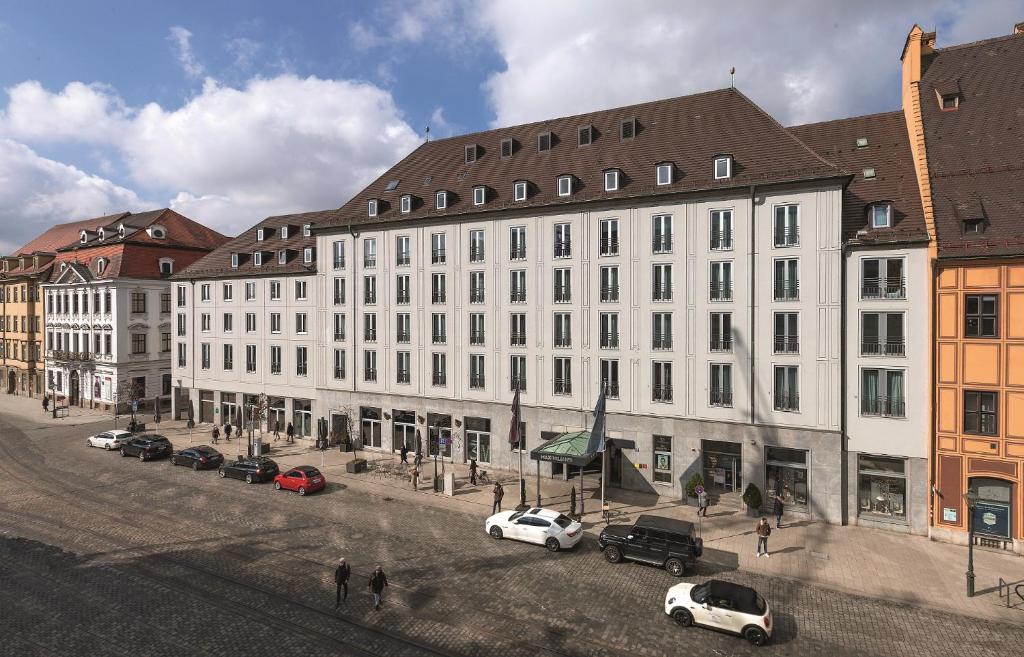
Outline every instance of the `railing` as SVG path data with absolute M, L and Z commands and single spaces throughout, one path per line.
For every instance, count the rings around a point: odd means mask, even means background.
M 526 249 L 525 245 L 523 246 L 515 246 L 510 249 L 510 260 L 526 260 Z
M 566 258 L 571 257 L 571 242 L 562 240 L 564 241 L 556 241 L 554 245 L 554 258 Z
M 884 342 L 880 341 L 863 341 L 861 344 L 861 355 L 880 355 L 905 356 L 905 341 L 901 338 L 897 340 L 893 339 L 888 339 Z
M 861 293 L 862 298 L 867 299 L 881 298 L 892 299 L 906 299 L 905 280 L 903 276 L 898 277 L 894 276 L 892 277 L 867 277 L 862 280 Z
M 774 231 L 774 244 L 776 247 L 791 246 L 795 246 L 799 245 L 799 229 L 795 227 L 787 227 L 783 228 L 776 228 Z
M 619 285 L 613 285 L 611 286 L 601 286 L 600 299 L 603 302 L 617 302 L 619 299 Z
M 372 268 L 376 267 L 377 259 L 375 255 L 373 256 L 364 256 L 364 267 L 368 268 Z
M 470 303 L 483 303 L 485 299 L 484 290 L 481 286 L 481 288 L 471 288 L 470 293 Z
M 652 400 L 656 402 L 671 402 L 673 398 L 672 395 L 672 386 L 668 385 L 655 385 L 653 388 Z
M 709 347 L 711 352 L 728 352 L 732 350 L 732 340 L 728 338 L 717 338 L 719 339 L 712 338 Z
M 435 372 L 432 376 L 432 385 L 437 386 L 446 386 L 446 373 L 441 373 Z
M 370 369 L 364 369 L 364 381 L 374 382 L 378 381 L 377 380 L 377 371 L 374 367 Z
M 335 332 L 334 335 L 334 341 L 344 341 L 345 339 L 345 334 L 342 332 Z
M 342 290 L 342 292 L 335 292 L 334 297 L 334 305 L 345 305 L 345 294 Z
M 602 334 L 600 341 L 600 347 L 608 349 L 614 349 L 618 348 L 619 344 L 618 334 Z
M 571 346 L 571 338 L 566 335 L 555 336 L 554 343 L 554 347 L 562 347 L 562 348 Z
M 672 335 L 654 334 L 652 341 L 652 349 L 663 350 L 671 349 L 673 345 Z
M 672 286 L 669 284 L 659 286 L 655 286 L 652 295 L 653 301 L 672 301 Z
M 485 335 L 484 331 L 470 331 L 470 344 L 476 346 L 485 344 Z
M 400 384 L 406 384 L 410 383 L 410 371 L 407 369 L 403 370 L 401 369 L 396 372 L 396 382 Z
M 411 338 L 410 332 L 408 331 L 403 332 L 399 331 L 396 336 L 396 341 L 399 343 L 409 343 Z
M 780 283 L 776 283 L 774 287 L 774 300 L 795 300 L 799 299 L 799 281 L 787 281 Z
M 611 256 L 618 255 L 619 251 L 619 241 L 616 239 L 600 239 L 600 255 L 605 256 Z
M 731 407 L 733 403 L 733 394 L 731 390 L 718 388 L 712 388 L 710 391 L 710 397 L 709 402 L 711 406 L 727 407 Z
M 510 346 L 526 346 L 526 333 L 512 333 L 510 337 Z
M 377 338 L 377 334 L 376 330 L 364 330 L 364 340 L 370 342 L 376 342 Z
M 525 376 L 519 376 L 517 377 L 512 377 L 510 383 L 510 390 L 514 390 L 527 391 L 527 380 Z
M 711 235 L 710 246 L 711 250 L 728 250 L 733 248 L 733 237 L 731 231 L 712 231 Z
M 555 303 L 566 303 L 571 302 L 571 288 L 568 286 L 556 286 L 554 292 L 554 297 L 553 299 Z
M 794 354 L 799 352 L 799 340 L 798 336 L 775 336 L 774 341 L 774 353 L 781 354 Z
M 411 298 L 409 292 L 398 292 L 396 299 L 396 303 L 400 305 L 408 305 Z
M 795 393 L 774 393 L 774 410 L 785 411 L 799 411 L 799 395 Z
M 610 398 L 619 398 L 619 383 L 616 381 L 611 381 L 603 380 L 602 383 L 606 396 Z
M 340 380 L 345 378 L 345 372 L 344 368 L 338 367 L 334 367 L 334 379 Z M 280 370 L 280 367 L 277 368 L 277 374 Z
M 434 333 L 432 336 L 432 344 L 446 344 L 446 334 L 438 333 Z
M 344 269 L 345 267 L 345 260 L 342 256 L 342 258 L 335 257 L 333 260 L 333 267 L 335 270 Z
M 510 303 L 526 303 L 526 291 L 524 290 L 514 289 L 510 291 Z
M 432 295 L 432 303 L 441 304 L 446 302 L 446 296 L 445 292 L 433 292 Z
M 671 237 L 667 236 L 656 235 L 652 241 L 652 249 L 653 253 L 666 253 L 671 251 L 672 247 L 672 242 Z
M 399 253 L 396 257 L 396 266 L 406 266 L 410 265 L 411 259 L 410 254 L 406 253 Z
M 710 285 L 710 299 L 716 301 L 732 301 L 732 286 L 722 283 L 712 282 Z
M 482 389 L 485 387 L 484 382 L 485 384 L 483 375 L 471 375 L 469 385 L 471 389 Z
M 554 378 L 554 394 L 559 395 L 571 395 L 571 380 L 563 378 Z
M 446 264 L 446 254 L 445 249 L 432 249 L 432 264 Z
M 861 406 L 861 411 L 862 415 L 902 418 L 905 416 L 905 400 L 902 398 L 890 398 L 882 396 L 876 397 L 866 397 L 862 399 Z
M 376 293 L 368 291 L 364 293 L 364 304 L 376 304 Z
M 485 257 L 485 251 L 483 247 L 479 248 L 475 248 L 471 247 L 469 255 L 470 262 L 480 262 L 484 261 Z

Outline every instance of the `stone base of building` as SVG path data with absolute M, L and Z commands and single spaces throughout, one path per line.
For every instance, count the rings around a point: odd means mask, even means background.
M 846 455 L 848 488 L 847 501 L 848 524 L 919 535 L 928 535 L 928 503 L 929 485 L 927 459 L 920 458 L 882 456 L 850 452 Z
M 940 527 L 931 527 L 928 535 L 931 540 L 958 545 L 968 546 L 968 532 Z M 1005 552 L 1011 552 L 1020 556 L 1024 556 L 1024 540 L 1013 539 L 1007 542 Z M 976 536 L 976 548 L 979 547 L 978 536 Z M 988 549 L 998 549 L 996 548 L 985 548 Z

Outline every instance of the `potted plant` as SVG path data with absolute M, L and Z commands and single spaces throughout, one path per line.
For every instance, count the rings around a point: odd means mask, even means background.
M 704 481 L 702 476 L 699 472 L 692 475 L 688 481 L 685 488 L 687 500 L 687 505 L 697 507 L 698 503 L 697 491 L 696 490 L 697 486 L 704 486 Z
M 763 501 L 761 492 L 757 486 L 749 482 L 742 496 L 742 500 L 747 508 L 748 515 L 755 517 L 762 515 L 761 509 Z

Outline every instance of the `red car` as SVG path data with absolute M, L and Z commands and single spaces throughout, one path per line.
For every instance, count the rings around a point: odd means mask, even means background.
M 298 492 L 301 496 L 324 489 L 326 485 L 325 479 L 317 468 L 310 466 L 299 466 L 279 474 L 274 479 L 274 487 L 278 490 L 284 489 Z

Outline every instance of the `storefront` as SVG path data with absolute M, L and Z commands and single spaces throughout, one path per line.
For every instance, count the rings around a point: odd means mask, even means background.
M 710 492 L 719 496 L 728 493 L 737 493 L 742 491 L 742 460 L 741 453 L 742 445 L 738 443 L 706 440 L 702 440 L 703 475 L 705 486 Z M 671 454 L 670 445 L 667 454 Z
M 308 437 L 312 436 L 312 404 L 311 400 L 305 399 L 293 399 L 293 424 L 296 437 Z
M 860 455 L 858 461 L 858 515 L 870 519 L 907 523 L 907 483 L 906 460 L 901 458 L 866 455 Z
M 279 427 L 279 432 L 285 432 L 287 425 L 285 399 L 278 397 L 268 397 L 268 431 L 274 431 L 275 427 Z
M 235 423 L 239 410 L 236 393 L 227 393 L 221 392 L 221 416 L 220 421 L 222 424 Z
M 464 417 L 466 441 L 465 442 L 466 450 L 465 459 L 470 460 L 474 459 L 480 463 L 491 463 L 491 447 L 490 420 L 486 418 Z
M 428 427 L 428 455 L 433 456 L 440 454 L 441 458 L 450 458 L 452 453 L 451 438 L 451 431 L 452 419 L 450 415 L 436 414 L 428 413 L 427 417 Z
M 392 447 L 393 451 L 400 451 L 404 445 L 411 452 L 416 452 L 416 441 L 415 412 L 395 409 L 392 409 L 392 415 L 393 437 Z
M 764 504 L 766 509 L 771 509 L 776 493 L 781 497 L 787 509 L 800 512 L 807 512 L 809 500 L 808 465 L 808 452 L 804 450 L 776 447 L 767 447 L 765 451 L 766 470 Z
M 380 408 L 370 407 L 360 407 L 360 440 L 363 448 L 374 449 L 381 449 L 382 426 L 381 421 L 382 413 Z
M 199 390 L 199 421 L 203 423 L 210 423 L 214 422 L 215 408 L 214 395 L 213 391 Z

